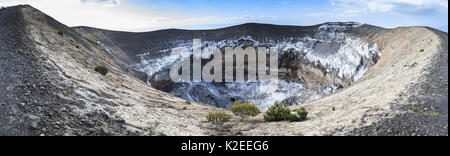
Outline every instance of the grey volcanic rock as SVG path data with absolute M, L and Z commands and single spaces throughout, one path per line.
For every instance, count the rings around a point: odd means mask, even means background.
M 84 36 L 98 39 L 108 47 L 126 53 L 131 60 L 138 57 L 140 61 L 135 64 L 136 68 L 146 71 L 149 75 L 147 82 L 153 87 L 185 99 L 201 103 L 207 103 L 219 107 L 226 108 L 236 101 L 249 101 L 255 103 L 264 109 L 276 101 L 285 101 L 289 104 L 300 104 L 349 86 L 360 77 L 378 61 L 380 53 L 375 44 L 351 37 L 352 31 L 362 26 L 360 23 L 326 23 L 310 27 L 288 26 L 279 26 L 251 23 L 220 29 L 187 31 L 189 30 L 166 30 L 144 33 L 136 33 L 116 32 L 84 27 L 74 28 Z M 269 85 L 265 83 L 254 84 L 242 83 L 175 83 L 170 80 L 169 72 L 171 67 L 179 58 L 169 56 L 171 49 L 182 46 L 192 50 L 192 39 L 202 39 L 202 48 L 205 53 L 213 53 L 209 49 L 218 48 L 224 51 L 224 47 L 279 47 L 279 54 L 280 82 L 270 82 L 279 84 L 279 91 L 272 94 L 259 94 L 259 88 Z M 382 29 L 374 26 L 364 25 L 365 28 Z M 191 57 L 191 54 L 183 54 L 183 57 Z M 209 60 L 202 60 L 205 65 Z M 134 45 L 132 50 L 130 46 Z
M 86 27 L 69 28 L 30 6 L 17 6 L 0 10 L 0 135 L 213 135 L 217 134 L 226 135 L 448 135 L 448 35 L 430 28 L 414 27 L 388 29 L 354 23 L 328 23 L 312 26 L 282 26 L 252 23 L 214 30 L 178 30 L 174 29 L 140 33 L 119 32 Z M 165 61 L 171 48 L 181 46 L 190 47 L 193 38 L 202 38 L 205 45 L 246 46 L 279 46 L 283 48 L 280 58 L 280 71 L 283 87 L 280 91 L 294 96 L 283 98 L 292 105 L 292 111 L 304 106 L 310 113 L 307 122 L 281 122 L 271 123 L 263 122 L 263 114 L 249 120 L 258 122 L 239 122 L 238 118 L 233 118 L 225 132 L 210 128 L 204 117 L 210 111 L 222 109 L 208 105 L 196 103 L 198 101 L 226 108 L 229 102 L 247 100 L 260 95 L 250 96 L 251 91 L 256 89 L 261 84 L 186 84 L 167 81 L 166 69 L 171 65 Z M 111 72 L 104 76 L 97 73 L 92 69 L 98 65 L 106 65 Z M 57 31 L 63 31 L 65 35 L 59 35 Z M 333 106 L 337 111 L 330 111 Z

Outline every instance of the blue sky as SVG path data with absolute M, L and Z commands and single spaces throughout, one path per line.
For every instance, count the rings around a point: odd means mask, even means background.
M 430 26 L 441 30 L 448 31 L 448 0 L 307 0 L 191 0 L 62 0 L 0 0 L 0 5 L 7 6 L 22 4 L 29 4 L 52 16 L 70 26 L 83 25 L 115 30 L 136 31 L 145 31 L 172 28 L 199 29 L 210 29 L 251 22 L 291 25 L 311 25 L 333 21 L 352 21 L 371 24 L 388 28 L 403 26 Z

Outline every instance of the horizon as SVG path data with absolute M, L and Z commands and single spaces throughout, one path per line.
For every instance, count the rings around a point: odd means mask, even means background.
M 49 0 L 0 0 L 0 6 L 30 5 L 61 22 L 71 27 L 84 26 L 117 31 L 144 32 L 171 29 L 200 30 L 207 30 L 223 28 L 250 23 L 295 26 L 309 26 L 332 22 L 355 22 L 387 28 L 391 28 L 411 26 L 425 26 L 448 32 L 448 0 L 419 0 L 415 1 L 405 0 L 322 0 L 315 1 L 269 0 L 262 0 L 257 2 L 250 0 L 209 1 L 205 0 L 172 0 L 168 1 L 160 0 L 67 0 L 63 1 Z

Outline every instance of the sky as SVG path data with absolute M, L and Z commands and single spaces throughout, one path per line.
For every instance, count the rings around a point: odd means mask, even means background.
M 11 6 L 21 4 L 28 4 L 38 9 L 69 26 L 87 26 L 113 30 L 139 32 L 173 28 L 188 29 L 212 29 L 252 22 L 286 25 L 313 25 L 328 22 L 346 22 L 350 21 L 370 24 L 387 28 L 393 28 L 403 26 L 428 26 L 448 32 L 448 0 L 0 0 L 0 6 Z

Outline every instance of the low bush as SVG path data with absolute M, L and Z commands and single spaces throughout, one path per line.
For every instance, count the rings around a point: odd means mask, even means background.
M 89 39 L 89 42 L 94 45 L 97 46 L 99 45 L 98 41 L 91 39 Z
M 275 104 L 268 109 L 269 110 L 265 112 L 264 119 L 266 121 L 272 122 L 277 121 L 281 121 L 286 120 L 286 118 L 290 117 L 291 111 L 285 103 L 281 103 L 275 102 Z
M 256 116 L 261 113 L 261 110 L 254 104 L 249 103 L 247 102 L 243 103 L 235 102 L 231 107 L 230 109 L 234 115 L 240 116 L 241 117 L 241 121 L 244 121 L 246 117 L 247 118 L 251 116 Z
M 106 60 L 103 56 L 99 56 L 99 60 L 100 58 L 101 60 L 106 61 Z
M 284 121 L 285 120 L 292 122 L 296 122 L 301 120 L 300 119 L 296 114 L 291 114 L 290 112 L 288 115 L 287 113 L 284 117 Z
M 307 112 L 305 108 L 301 108 L 301 109 L 297 111 L 298 117 L 299 115 L 299 120 L 301 120 L 302 121 L 307 119 L 307 114 L 308 116 L 309 112 Z
M 298 110 L 296 114 L 292 114 L 290 109 L 288 108 L 287 104 L 275 102 L 275 104 L 269 108 L 269 110 L 265 112 L 264 119 L 266 121 L 272 122 L 281 121 L 288 121 L 292 122 L 303 121 L 307 119 L 308 112 L 307 112 L 305 108 L 300 108 L 302 109 Z
M 213 123 L 213 124 L 221 127 L 223 124 L 229 121 L 230 121 L 231 117 L 232 116 L 223 111 L 215 111 L 213 112 L 209 112 L 206 116 L 207 121 Z
M 94 69 L 95 71 L 103 75 L 106 75 L 109 71 L 109 70 L 106 66 L 102 65 L 98 65 L 100 66 L 96 66 Z
M 183 110 L 187 110 L 188 109 L 187 106 L 183 106 L 182 109 Z
M 64 36 L 64 31 L 62 30 L 58 30 L 57 32 L 60 36 Z

